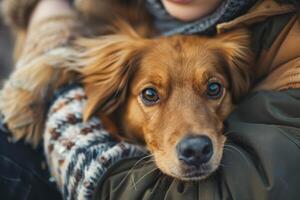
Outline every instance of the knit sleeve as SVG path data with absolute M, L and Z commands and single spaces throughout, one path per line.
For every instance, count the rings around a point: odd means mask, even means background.
M 112 164 L 124 158 L 139 156 L 143 155 L 147 152 L 141 147 L 123 142 L 119 143 L 113 140 L 111 136 L 104 130 L 100 120 L 94 116 L 87 122 L 82 122 L 82 112 L 86 102 L 86 97 L 84 91 L 81 87 L 77 86 L 60 95 L 51 106 L 49 111 L 45 128 L 44 141 L 45 152 L 50 170 L 53 177 L 55 178 L 59 188 L 62 192 L 65 199 L 91 199 L 97 182 Z

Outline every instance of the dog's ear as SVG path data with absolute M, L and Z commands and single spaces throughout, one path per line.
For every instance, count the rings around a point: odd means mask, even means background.
M 213 46 L 213 47 L 220 59 L 222 64 L 224 65 L 224 70 L 228 75 L 230 79 L 230 83 L 232 95 L 233 100 L 235 103 L 248 92 L 249 88 L 250 88 L 253 70 L 253 66 L 254 56 L 251 50 L 250 45 L 250 36 L 248 31 L 244 29 L 238 29 L 227 33 L 222 34 L 216 37 L 216 41 Z
M 83 68 L 79 70 L 82 76 L 82 82 L 84 85 L 87 97 L 87 104 L 84 113 L 84 120 L 86 120 L 98 111 L 102 114 L 109 114 L 116 110 L 117 107 L 125 100 L 130 79 L 134 72 L 136 71 L 145 46 L 146 40 L 141 38 L 131 29 L 127 27 L 127 29 L 123 27 L 121 32 L 123 33 L 99 37 L 95 39 L 82 39 L 77 43 L 85 49 L 80 59 L 83 63 Z

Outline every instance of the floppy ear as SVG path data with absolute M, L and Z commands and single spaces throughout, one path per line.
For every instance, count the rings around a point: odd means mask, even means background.
M 146 41 L 141 38 L 132 30 L 127 28 L 127 30 L 122 30 L 123 34 L 118 34 L 99 37 L 95 39 L 82 39 L 77 43 L 85 49 L 81 59 L 84 67 L 78 71 L 82 74 L 82 82 L 84 85 L 87 96 L 87 104 L 84 113 L 84 120 L 86 120 L 98 111 L 104 114 L 111 114 L 125 99 L 130 78 L 137 68 L 139 64 L 139 61 L 142 55 L 145 42 Z
M 213 48 L 217 53 L 220 59 L 222 64 L 224 64 L 224 70 L 228 75 L 230 79 L 230 83 L 232 95 L 233 100 L 235 103 L 248 92 L 250 88 L 253 71 L 253 66 L 254 56 L 251 50 L 250 45 L 250 36 L 248 31 L 244 29 L 238 29 L 218 36 Z

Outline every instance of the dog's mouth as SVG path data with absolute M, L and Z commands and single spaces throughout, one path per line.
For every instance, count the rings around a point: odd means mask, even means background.
M 153 156 L 153 160 L 160 171 L 167 175 L 179 180 L 184 181 L 196 181 L 205 179 L 214 174 L 216 170 L 220 167 L 223 154 L 224 146 L 226 139 L 226 137 L 220 134 L 216 137 L 217 134 L 210 133 L 205 135 L 203 134 L 186 134 L 185 136 L 174 142 L 167 140 L 167 143 L 162 143 L 159 149 L 149 149 Z
M 204 166 L 200 168 L 193 168 L 195 167 L 184 169 L 181 174 L 178 174 L 171 172 L 171 175 L 181 180 L 186 181 L 194 181 L 201 180 L 205 179 L 213 173 L 215 171 L 209 166 Z
M 201 180 L 206 178 L 211 175 L 214 171 L 214 170 L 211 165 L 207 163 L 207 164 L 202 165 L 198 167 L 186 167 L 182 170 L 183 172 L 181 176 L 180 174 L 180 179 L 185 180 Z
M 187 181 L 196 180 L 200 180 L 204 179 L 210 175 L 210 172 L 201 171 L 197 171 L 190 173 L 186 174 L 180 178 L 183 180 L 189 180 Z

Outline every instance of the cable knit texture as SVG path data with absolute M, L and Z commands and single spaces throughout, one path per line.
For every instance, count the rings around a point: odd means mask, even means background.
M 146 154 L 146 150 L 141 147 L 123 142 L 119 143 L 113 140 L 111 136 L 105 131 L 99 119 L 95 117 L 91 118 L 87 123 L 82 122 L 82 115 L 83 109 L 86 103 L 86 97 L 82 88 L 78 86 L 62 93 L 55 101 L 49 110 L 44 137 L 44 144 L 45 152 L 51 172 L 64 196 L 65 199 L 81 199 L 79 200 L 91 199 L 97 182 L 108 168 L 117 161 L 128 157 L 141 156 Z

